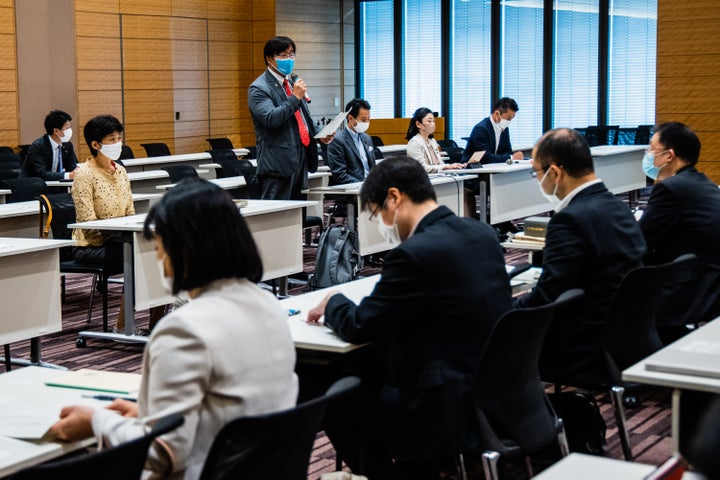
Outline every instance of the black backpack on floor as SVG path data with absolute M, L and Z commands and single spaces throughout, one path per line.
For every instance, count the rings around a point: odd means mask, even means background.
M 309 284 L 311 288 L 316 289 L 328 287 L 348 282 L 356 278 L 361 263 L 357 245 L 357 233 L 343 225 L 336 225 L 328 228 L 322 233 L 319 241 L 314 274 L 309 276 Z

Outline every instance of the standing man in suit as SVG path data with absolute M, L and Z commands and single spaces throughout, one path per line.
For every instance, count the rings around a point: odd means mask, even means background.
M 593 159 L 588 144 L 577 131 L 569 129 L 556 129 L 545 133 L 534 147 L 532 168 L 537 176 L 541 193 L 552 201 L 559 201 L 548 226 L 543 254 L 542 274 L 536 286 L 530 293 L 515 299 L 515 307 L 534 307 L 554 301 L 562 292 L 574 288 L 582 288 L 587 293 L 585 298 L 558 312 L 551 323 L 541 354 L 540 365 L 541 376 L 549 381 L 559 380 L 578 373 L 605 372 L 602 345 L 605 319 L 614 295 L 623 277 L 631 270 L 641 265 L 646 248 L 640 229 L 629 208 L 606 188 L 594 172 Z
M 351 100 L 345 107 L 345 111 L 349 111 L 347 118 L 347 129 L 339 132 L 332 143 L 327 148 L 327 160 L 332 173 L 332 179 L 335 184 L 345 184 L 363 181 L 369 172 L 375 165 L 374 149 L 371 138 L 366 132 L 370 124 L 370 104 L 365 100 L 356 98 Z
M 307 86 L 302 79 L 291 80 L 290 76 L 293 70 L 296 54 L 296 44 L 288 37 L 276 36 L 267 41 L 264 48 L 264 59 L 268 69 L 251 84 L 248 94 L 249 107 L 255 128 L 258 166 L 257 173 L 261 186 L 261 199 L 303 199 L 301 191 L 307 188 L 307 173 L 317 171 L 318 159 L 317 145 L 314 139 L 315 131 L 308 107 Z M 327 144 L 332 140 L 332 136 L 320 140 Z
M 657 180 L 639 222 L 641 229 L 648 246 L 648 252 L 644 262 L 651 265 L 670 262 L 680 255 L 690 253 L 697 255 L 699 271 L 693 276 L 666 289 L 666 299 L 658 310 L 657 325 L 664 342 L 671 341 L 687 332 L 686 324 L 708 321 L 720 315 L 720 250 L 716 243 L 720 235 L 720 190 L 717 185 L 696 169 L 701 147 L 700 138 L 687 126 L 677 121 L 657 125 L 643 161 L 643 168 L 647 175 Z
M 23 174 L 27 177 L 39 177 L 46 181 L 54 181 L 66 179 L 73 179 L 78 162 L 73 146 L 70 142 L 72 135 L 71 116 L 62 110 L 52 110 L 46 117 L 44 123 L 46 134 L 34 141 L 30 146 L 23 167 Z
M 317 322 L 324 314 L 324 322 L 344 340 L 354 343 L 377 342 L 385 359 L 385 367 L 374 369 L 363 381 L 365 389 L 326 417 L 326 431 L 337 450 L 353 471 L 374 479 L 427 478 L 436 467 L 434 460 L 454 453 L 466 440 L 471 419 L 469 394 L 474 373 L 490 331 L 501 315 L 511 307 L 511 293 L 501 248 L 494 231 L 489 225 L 454 215 L 447 207 L 436 204 L 435 193 L 425 170 L 416 160 L 405 156 L 387 158 L 371 170 L 362 187 L 360 197 L 362 208 L 368 211 L 385 238 L 397 246 L 386 254 L 382 275 L 372 293 L 357 305 L 338 292 L 332 292 L 308 313 L 308 322 Z
M 509 135 L 508 125 L 519 109 L 515 99 L 504 97 L 495 102 L 492 114 L 483 120 L 474 127 L 467 142 L 466 148 L 462 157 L 462 163 L 469 163 L 470 159 L 475 152 L 486 151 L 479 160 L 482 164 L 506 162 L 508 159 L 519 160 L 523 159 L 523 154 L 519 151 L 513 153 Z

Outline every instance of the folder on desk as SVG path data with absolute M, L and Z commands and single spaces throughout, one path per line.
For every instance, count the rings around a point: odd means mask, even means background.
M 104 392 L 127 395 L 135 393 L 139 390 L 141 375 L 132 373 L 114 372 L 100 371 L 88 369 L 82 369 L 77 371 L 69 372 L 61 377 L 51 382 L 46 383 L 47 386 L 81 389 Z
M 645 363 L 645 370 L 652 371 L 720 379 L 720 343 L 697 340 L 675 348 L 666 348 L 655 358 L 649 358 Z

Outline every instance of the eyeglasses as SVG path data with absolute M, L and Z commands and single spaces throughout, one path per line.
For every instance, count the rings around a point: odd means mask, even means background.
M 538 174 L 539 171 L 543 171 L 545 172 L 548 170 L 545 168 L 536 169 L 534 168 L 533 167 L 529 173 L 533 178 L 537 178 Z
M 283 51 L 283 53 L 275 55 L 276 58 L 285 59 L 294 59 L 296 58 L 296 54 L 294 53 L 289 53 L 291 54 L 285 53 Z

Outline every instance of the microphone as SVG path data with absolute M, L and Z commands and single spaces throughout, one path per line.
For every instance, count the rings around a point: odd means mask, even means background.
M 511 165 L 515 162 L 513 160 L 512 158 L 508 158 L 506 161 L 506 164 Z
M 297 81 L 300 78 L 297 73 L 293 72 L 290 76 L 293 82 L 293 83 Z M 311 99 L 307 92 L 306 92 L 304 97 L 306 102 L 309 103 L 311 103 Z

